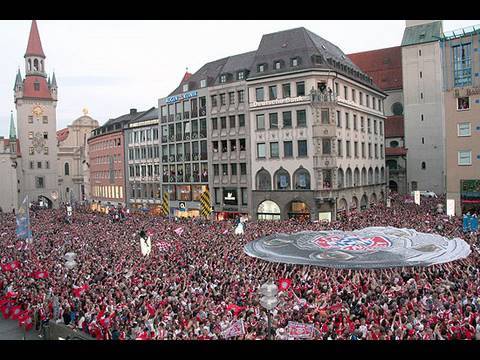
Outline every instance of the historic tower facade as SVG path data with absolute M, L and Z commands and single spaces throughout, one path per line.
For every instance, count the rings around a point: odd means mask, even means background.
M 57 141 L 56 134 L 57 83 L 54 72 L 51 81 L 47 74 L 45 68 L 45 55 L 43 51 L 36 21 L 33 19 L 26 52 L 24 56 L 25 60 L 25 79 L 23 79 L 19 69 L 15 83 L 14 96 L 17 114 L 18 141 L 20 146 L 19 177 L 19 202 L 23 201 L 25 195 L 29 195 L 29 201 L 44 201 L 51 207 L 58 207 Z

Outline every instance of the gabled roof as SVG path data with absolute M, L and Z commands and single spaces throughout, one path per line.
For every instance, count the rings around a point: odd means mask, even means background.
M 23 83 L 23 81 L 20 70 L 19 68 L 16 76 L 16 78 L 14 88 L 14 92 L 16 88 L 19 84 L 21 86 Z
M 139 116 L 134 119 L 130 121 L 130 123 L 135 122 L 139 122 L 143 121 L 152 120 L 158 119 L 159 116 L 158 109 L 159 108 L 153 107 L 148 110 L 140 113 L 140 116 Z
M 350 54 L 348 56 L 360 69 L 372 77 L 374 83 L 381 89 L 385 91 L 387 90 L 402 89 L 402 63 L 401 46 L 393 47 L 369 51 Z
M 184 82 L 188 80 L 192 75 L 192 73 L 190 73 L 187 71 L 186 71 L 183 77 L 181 82 L 183 83 Z
M 397 116 L 388 116 L 386 120 L 384 125 L 385 129 L 385 138 L 399 137 L 403 137 L 405 136 L 404 125 L 404 117 L 401 115 Z
M 406 27 L 404 32 L 402 41 L 401 46 L 406 46 L 418 44 L 438 41 L 443 34 L 442 23 L 441 21 L 435 21 L 433 22 L 427 23 L 414 26 Z
M 23 97 L 26 98 L 51 99 L 52 99 L 50 91 L 46 80 L 44 77 L 35 75 L 30 75 L 25 78 L 24 82 Z M 39 84 L 39 91 L 35 91 L 34 86 L 35 82 Z
M 30 56 L 37 56 L 45 58 L 45 56 L 43 51 L 41 42 L 37 25 L 36 20 L 32 20 L 31 28 L 27 47 L 25 55 L 25 57 Z

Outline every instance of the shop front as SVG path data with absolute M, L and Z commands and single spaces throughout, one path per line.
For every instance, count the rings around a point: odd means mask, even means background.
M 463 214 L 468 212 L 479 213 L 480 211 L 480 180 L 474 179 L 476 180 L 461 180 L 461 208 Z

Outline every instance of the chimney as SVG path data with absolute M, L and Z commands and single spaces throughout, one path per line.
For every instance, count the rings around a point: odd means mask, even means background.
M 135 108 L 131 109 L 130 110 L 130 115 L 136 114 L 137 113 L 137 109 L 133 109 Z

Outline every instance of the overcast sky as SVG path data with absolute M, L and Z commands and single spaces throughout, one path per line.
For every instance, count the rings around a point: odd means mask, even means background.
M 187 67 L 192 74 L 207 62 L 228 56 L 255 50 L 264 34 L 302 26 L 340 47 L 346 54 L 400 45 L 403 34 L 405 22 L 397 20 L 341 21 L 337 20 L 279 21 L 267 20 L 229 21 L 98 21 L 79 21 L 39 20 L 37 22 L 46 59 L 46 69 L 49 75 L 55 70 L 58 86 L 57 129 L 64 128 L 81 115 L 84 107 L 88 108 L 91 116 L 102 124 L 110 118 L 117 117 L 128 112 L 130 108 L 144 110 L 157 105 L 158 99 L 166 96 L 177 87 Z M 10 111 L 14 110 L 15 122 L 16 114 L 13 99 L 13 89 L 16 73 L 19 66 L 23 77 L 25 75 L 24 58 L 31 24 L 30 20 L 2 21 L 0 23 L 0 47 L 3 51 L 0 60 L 0 135 L 8 136 Z M 444 20 L 444 31 L 480 24 L 480 20 Z

